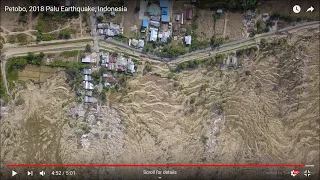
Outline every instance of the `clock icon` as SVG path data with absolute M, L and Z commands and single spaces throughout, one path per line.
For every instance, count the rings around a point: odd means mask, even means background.
M 293 6 L 293 12 L 296 13 L 300 13 L 301 9 L 302 8 L 298 5 L 294 5 L 296 6 Z

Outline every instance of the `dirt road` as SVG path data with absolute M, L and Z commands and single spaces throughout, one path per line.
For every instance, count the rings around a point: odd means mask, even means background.
M 4 85 L 5 85 L 7 95 L 11 96 L 10 95 L 8 85 L 7 79 L 6 76 L 6 67 L 5 69 L 6 65 L 6 61 L 4 60 L 4 56 L 1 55 L 0 58 L 1 58 L 0 62 L 1 60 L 0 64 L 1 62 L 1 71 Z

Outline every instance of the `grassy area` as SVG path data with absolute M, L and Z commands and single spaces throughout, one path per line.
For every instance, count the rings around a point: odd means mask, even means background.
M 37 33 L 36 37 L 37 35 L 37 40 L 46 41 L 57 40 L 58 38 L 59 37 L 55 34 L 47 34 Z
M 32 38 L 28 35 L 23 33 L 18 33 L 20 34 L 12 35 L 8 35 L 7 38 L 8 43 L 19 43 L 21 45 L 25 45 L 34 40 L 29 39 Z
M 38 22 L 36 28 L 40 33 L 44 33 L 52 31 L 58 29 L 60 25 L 62 25 L 66 23 L 68 19 L 74 18 L 78 18 L 79 14 L 78 12 L 44 12 L 39 14 Z
M 6 92 L 5 87 L 2 76 L 1 67 L 0 69 L 0 99 L 5 100 L 6 98 Z
M 76 57 L 79 53 L 79 51 L 78 50 L 74 50 L 72 51 L 65 51 L 61 52 L 59 56 L 62 57 L 68 58 L 71 57 Z
M 175 69 L 171 72 L 180 72 L 184 70 L 192 70 L 201 67 L 211 68 L 216 67 L 222 64 L 224 59 L 226 58 L 226 55 L 224 54 L 218 54 L 214 57 L 206 58 L 207 59 L 195 60 L 187 61 L 179 63 Z M 250 55 L 258 50 L 258 48 L 254 46 L 254 47 L 247 48 L 239 50 L 236 52 L 236 56 L 239 57 L 245 55 L 249 56 Z M 171 74 L 170 76 L 172 76 Z
M 120 36 L 114 36 L 113 39 L 127 44 L 129 43 L 129 38 L 126 37 L 122 35 L 118 35 Z
M 6 67 L 6 75 L 8 83 L 9 88 L 10 90 L 14 88 L 14 82 L 17 82 L 19 79 L 19 71 L 22 71 L 25 67 L 28 64 L 39 65 L 42 63 L 43 55 L 44 57 L 43 53 L 41 53 L 38 55 L 34 55 L 34 53 L 28 53 L 28 56 L 15 57 L 9 58 Z

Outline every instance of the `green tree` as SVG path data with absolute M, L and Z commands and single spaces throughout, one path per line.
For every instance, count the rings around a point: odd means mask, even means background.
M 147 72 L 151 72 L 152 70 L 152 66 L 148 61 L 145 66 L 145 71 Z
M 30 63 L 31 64 L 33 59 L 35 58 L 35 54 L 32 52 L 28 52 L 27 55 L 26 60 L 27 58 L 28 63 Z
M 102 16 L 98 16 L 97 18 L 97 22 L 100 23 L 103 21 L 103 17 Z
M 258 20 L 256 24 L 257 29 L 257 33 L 259 34 L 267 31 L 266 23 L 261 20 Z
M 61 30 L 59 34 L 59 38 L 62 39 L 70 39 L 72 34 L 72 32 L 70 30 L 66 29 L 62 30 Z
M 119 54 L 116 52 L 112 52 L 111 56 L 114 57 L 118 57 Z
M 264 38 L 263 37 L 260 41 L 260 43 L 262 46 L 266 46 L 267 44 L 267 40 Z
M 85 48 L 85 51 L 91 53 L 89 52 L 93 52 L 92 51 L 91 47 L 88 43 Z

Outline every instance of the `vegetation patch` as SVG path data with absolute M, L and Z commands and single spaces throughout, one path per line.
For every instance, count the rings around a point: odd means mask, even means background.
M 76 57 L 79 53 L 79 51 L 78 50 L 74 50 L 72 51 L 65 51 L 61 52 L 59 56 L 62 57 L 68 58 L 71 57 Z
M 77 12 L 43 12 L 39 14 L 38 22 L 36 28 L 37 29 L 39 33 L 44 33 L 52 31 L 58 29 L 60 25 L 62 25 L 66 23 L 68 19 L 73 18 L 77 18 L 79 17 L 79 13 Z
M 58 38 L 58 36 L 54 34 L 49 34 L 37 33 L 36 37 L 37 35 L 37 40 L 46 41 L 50 41 L 59 39 Z

